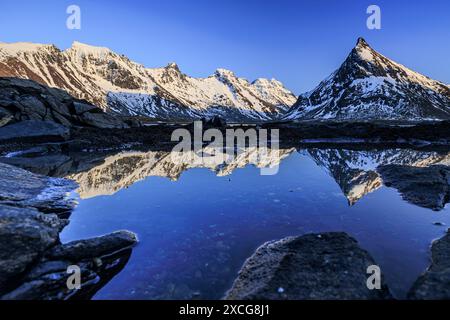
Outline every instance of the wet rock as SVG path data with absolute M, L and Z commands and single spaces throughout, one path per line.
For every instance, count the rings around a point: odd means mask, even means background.
M 77 187 L 75 183 L 65 179 L 50 178 L 32 173 L 4 163 L 0 163 L 0 300 L 47 299 L 89 299 L 126 265 L 131 253 L 131 248 L 137 241 L 137 236 L 128 231 L 121 231 L 93 239 L 76 241 L 61 245 L 59 235 L 68 222 L 63 216 L 69 213 L 75 204 L 66 193 Z M 68 288 L 67 281 L 70 275 L 67 271 L 68 266 L 77 265 L 81 269 L 82 286 L 81 290 L 72 290 Z M 29 150 L 39 153 L 41 149 Z
M 397 189 L 405 200 L 411 203 L 422 207 L 429 208 L 436 211 L 442 210 L 450 200 L 450 167 L 440 165 L 436 165 L 428 167 L 416 167 L 396 165 L 387 165 L 378 167 L 377 171 L 381 174 L 384 184 L 389 187 L 393 187 Z
M 11 280 L 23 273 L 29 265 L 42 255 L 44 251 L 56 244 L 59 239 L 59 233 L 66 224 L 66 221 L 59 219 L 56 215 L 50 214 L 43 214 L 32 208 L 19 208 L 0 204 L 0 294 L 7 288 Z
M 0 140 L 9 140 L 23 138 L 30 138 L 43 137 L 52 139 L 57 140 L 64 140 L 68 138 L 70 134 L 70 130 L 66 127 L 57 123 L 49 121 L 28 120 L 0 127 Z
M 76 241 L 66 244 L 58 246 L 49 251 L 46 255 L 49 259 L 64 259 L 72 261 L 76 261 L 85 259 L 98 257 L 115 252 L 134 245 L 138 242 L 137 237 L 134 233 L 127 231 L 119 231 L 111 234 L 91 239 Z
M 66 195 L 77 187 L 76 183 L 67 179 L 53 178 L 37 175 L 27 171 L 4 163 L 0 163 L 0 204 L 2 204 L 19 207 L 32 207 L 47 213 L 64 213 L 72 210 L 75 204 L 73 200 Z
M 267 243 L 262 246 L 246 261 L 230 291 L 226 295 L 225 299 L 242 300 L 268 300 L 286 299 L 290 300 L 369 299 L 391 299 L 388 288 L 383 284 L 381 290 L 369 290 L 366 284 L 368 278 L 367 267 L 376 264 L 371 256 L 364 250 L 359 247 L 356 241 L 345 233 L 325 233 L 323 234 L 311 234 L 299 237 L 293 237 Z
M 408 299 L 419 300 L 450 300 L 450 228 L 444 237 L 433 242 L 431 250 L 432 258 L 431 264 L 427 271 L 417 279 L 408 294 Z
M 10 292 L 0 297 L 0 300 L 49 300 L 90 299 L 106 284 L 117 274 L 122 270 L 129 260 L 132 251 L 128 248 L 102 257 L 102 264 L 98 265 L 88 260 L 72 262 L 66 261 L 51 261 L 43 262 L 31 271 L 29 275 L 22 284 Z M 76 266 L 80 268 L 81 276 L 81 288 L 78 290 L 68 288 L 67 282 L 71 274 L 67 272 L 69 266 Z

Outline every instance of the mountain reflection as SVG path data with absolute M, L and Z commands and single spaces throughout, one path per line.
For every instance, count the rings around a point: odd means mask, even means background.
M 119 152 L 58 154 L 48 154 L 30 157 L 24 156 L 9 158 L 2 158 L 1 161 L 16 165 L 37 173 L 73 179 L 79 184 L 78 192 L 81 198 L 85 199 L 103 195 L 112 195 L 136 182 L 152 176 L 165 177 L 174 181 L 178 180 L 184 171 L 195 168 L 203 168 L 211 170 L 218 176 L 226 176 L 231 174 L 234 170 L 251 165 L 260 168 L 271 168 L 280 165 L 284 159 L 296 152 L 308 157 L 327 172 L 337 183 L 350 204 L 353 205 L 364 196 L 380 188 L 384 183 L 382 176 L 377 169 L 382 166 L 393 165 L 405 167 L 425 168 L 435 165 L 450 166 L 450 153 L 446 151 L 421 151 L 409 149 L 377 149 L 363 150 L 310 148 L 302 149 L 297 146 L 290 146 L 279 149 L 261 148 L 254 147 L 248 148 L 231 158 L 226 154 L 226 150 L 221 151 L 225 159 L 222 163 L 203 161 L 192 161 L 194 155 L 192 152 L 176 153 L 166 150 L 123 151 Z M 209 154 L 211 150 L 202 149 L 202 153 Z M 431 208 L 437 207 L 433 205 L 422 205 Z M 408 188 L 402 188 L 402 193 Z M 407 196 L 403 197 L 409 201 Z

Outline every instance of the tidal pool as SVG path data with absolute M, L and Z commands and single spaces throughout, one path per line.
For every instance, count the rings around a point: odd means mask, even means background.
M 122 229 L 126 229 L 137 233 L 140 241 L 124 269 L 95 295 L 95 299 L 219 299 L 231 286 L 245 260 L 264 242 L 315 232 L 343 231 L 357 239 L 361 247 L 368 251 L 379 265 L 389 287 L 397 298 L 403 298 L 415 280 L 429 265 L 430 247 L 432 241 L 443 236 L 450 223 L 450 218 L 446 208 L 437 212 L 405 201 L 396 189 L 385 187 L 376 169 L 381 164 L 396 164 L 418 166 L 449 163 L 449 153 L 427 152 L 400 149 L 359 151 L 339 149 L 288 149 L 268 165 L 279 163 L 279 172 L 274 175 L 262 175 L 256 164 L 242 157 L 238 163 L 215 169 L 190 167 L 186 164 L 171 163 L 166 154 L 151 152 L 123 152 L 106 158 L 98 164 L 70 176 L 80 184 L 80 202 L 70 218 L 70 224 L 61 235 L 63 242 L 92 237 Z

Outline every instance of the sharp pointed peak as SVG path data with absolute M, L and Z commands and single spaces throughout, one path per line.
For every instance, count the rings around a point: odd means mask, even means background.
M 376 52 L 374 49 L 372 49 L 365 39 L 361 37 L 359 37 L 357 41 L 356 45 L 352 52 L 353 53 L 361 59 L 367 61 L 371 61 L 375 58 Z
M 370 47 L 366 40 L 362 37 L 359 37 L 357 40 L 356 47 Z

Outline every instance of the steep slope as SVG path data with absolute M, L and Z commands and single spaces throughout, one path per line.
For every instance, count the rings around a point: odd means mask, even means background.
M 14 77 L 31 79 L 43 84 L 65 90 L 75 97 L 86 100 L 108 111 L 113 111 L 126 115 L 138 115 L 167 120 L 190 119 L 220 115 L 232 120 L 266 120 L 280 117 L 295 102 L 296 97 L 279 82 L 275 80 L 259 79 L 252 83 L 238 77 L 231 71 L 219 69 L 212 76 L 205 78 L 193 78 L 182 73 L 176 64 L 172 63 L 163 68 L 149 69 L 133 61 L 106 48 L 89 46 L 75 41 L 71 48 L 62 51 L 52 45 L 46 45 L 26 43 L 0 43 L 0 77 Z
M 389 59 L 372 49 L 363 38 L 359 38 L 355 47 L 340 68 L 323 81 L 312 91 L 300 96 L 298 100 L 285 117 L 287 119 L 322 119 L 403 120 L 441 119 L 450 119 L 450 87 L 413 71 Z

